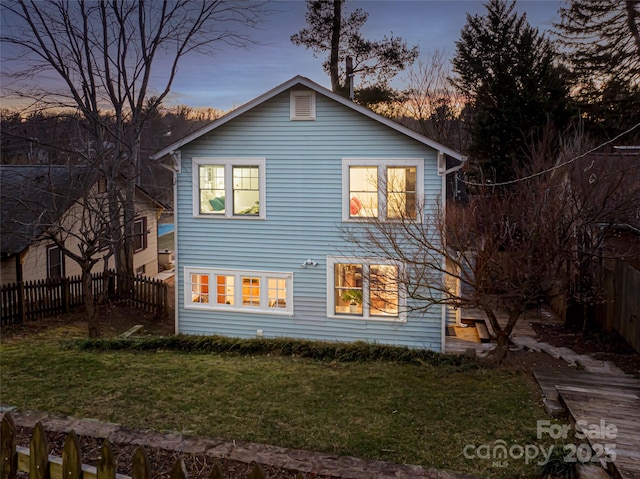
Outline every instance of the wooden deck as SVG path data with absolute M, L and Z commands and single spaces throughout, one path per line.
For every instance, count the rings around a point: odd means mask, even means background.
M 608 448 L 615 454 L 614 460 L 606 463 L 613 477 L 624 479 L 640 479 L 640 378 L 631 375 L 598 373 L 576 370 L 568 366 L 560 369 L 536 368 L 533 372 L 547 401 L 557 401 L 565 407 L 576 429 L 567 438 L 567 443 L 572 443 L 577 446 L 588 441 L 596 454 L 602 455 L 602 449 L 599 445 L 609 444 Z M 576 438 L 574 433 L 581 429 L 593 432 L 595 437 Z
M 483 355 L 495 347 L 495 342 L 487 343 L 482 343 L 474 328 L 460 328 L 456 326 L 455 328 L 456 336 L 447 336 L 445 340 L 445 351 L 448 353 L 459 354 L 463 353 L 469 349 L 475 349 L 478 354 Z M 538 310 L 534 309 L 526 311 L 516 324 L 512 333 L 511 337 L 535 337 L 536 333 L 530 325 L 535 322 L 544 322 L 548 323 L 561 322 L 548 308 L 544 307 Z M 478 309 L 462 309 L 461 314 L 461 322 L 484 321 L 490 335 L 494 339 L 496 336 L 484 312 Z M 508 316 L 504 311 L 498 310 L 496 313 L 498 321 L 504 327 L 508 320 Z

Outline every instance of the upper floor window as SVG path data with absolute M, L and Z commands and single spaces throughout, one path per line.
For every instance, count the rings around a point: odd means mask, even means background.
M 408 218 L 417 218 L 419 201 L 423 193 L 423 159 L 380 159 L 376 160 L 360 159 L 343 159 L 343 220 L 363 218 L 397 219 Z
M 193 190 L 194 216 L 201 216 L 227 218 L 265 218 L 265 158 L 193 158 Z
M 248 312 L 265 312 L 277 314 L 293 314 L 293 273 L 257 271 L 223 270 L 204 268 L 194 268 L 186 267 L 185 272 L 185 307 L 243 311 Z
M 64 277 L 65 273 L 64 270 L 64 254 L 61 248 L 55 245 L 47 246 L 47 278 L 52 279 Z

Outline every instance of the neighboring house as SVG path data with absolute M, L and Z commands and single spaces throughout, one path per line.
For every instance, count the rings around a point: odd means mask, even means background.
M 99 190 L 105 188 L 105 184 L 92 169 L 82 167 L 1 165 L 0 170 L 0 198 L 1 214 L 0 237 L 0 284 L 21 281 L 38 280 L 79 275 L 81 271 L 77 263 L 65 255 L 61 249 L 45 237 L 45 230 L 62 225 L 61 229 L 74 234 L 80 227 L 81 208 L 88 186 Z M 157 248 L 157 220 L 163 208 L 142 190 L 136 189 L 135 247 L 134 268 L 137 273 L 152 276 L 158 273 Z M 69 235 L 64 245 L 72 251 L 77 250 L 79 240 Z M 93 267 L 96 272 L 104 270 L 104 261 L 100 261 Z M 112 267 L 113 257 L 108 265 Z
M 176 331 L 180 333 L 245 337 L 285 337 L 338 341 L 366 341 L 442 351 L 447 310 L 439 306 L 419 315 L 407 311 L 405 294 L 393 279 L 402 265 L 371 256 L 363 257 L 357 246 L 346 241 L 340 228 L 354 225 L 370 216 L 389 217 L 393 208 L 379 189 L 385 179 L 397 186 L 388 201 L 407 206 L 407 214 L 415 213 L 416 203 L 424 197 L 431 207 L 444 197 L 447 156 L 456 160 L 456 169 L 462 165 L 463 156 L 415 132 L 335 94 L 305 78 L 298 76 L 153 155 L 153 159 L 169 159 L 176 174 L 174 209 L 176 249 Z

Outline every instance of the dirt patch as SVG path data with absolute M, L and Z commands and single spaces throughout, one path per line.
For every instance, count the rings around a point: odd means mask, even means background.
M 531 323 L 539 341 L 546 342 L 555 347 L 565 347 L 569 348 L 578 354 L 587 354 L 598 360 L 610 361 L 625 372 L 629 374 L 640 375 L 640 354 L 632 349 L 624 340 L 617 336 L 591 333 L 583 333 L 563 324 L 539 323 Z
M 165 317 L 158 318 L 152 313 L 148 313 L 121 304 L 116 301 L 105 304 L 99 306 L 97 324 L 101 337 L 115 337 L 127 331 L 134 326 L 143 325 L 143 334 L 150 335 L 173 335 L 175 330 L 173 307 Z M 31 335 L 42 334 L 49 331 L 62 329 L 67 337 L 80 337 L 88 335 L 88 325 L 85 311 L 79 311 L 73 313 L 54 316 L 26 322 L 22 324 L 2 327 L 2 339 L 6 340 L 23 338 Z

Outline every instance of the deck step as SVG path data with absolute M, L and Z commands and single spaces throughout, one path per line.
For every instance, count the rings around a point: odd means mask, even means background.
M 481 342 L 486 343 L 490 342 L 491 338 L 486 325 L 484 321 L 475 321 L 475 326 L 479 337 Z

